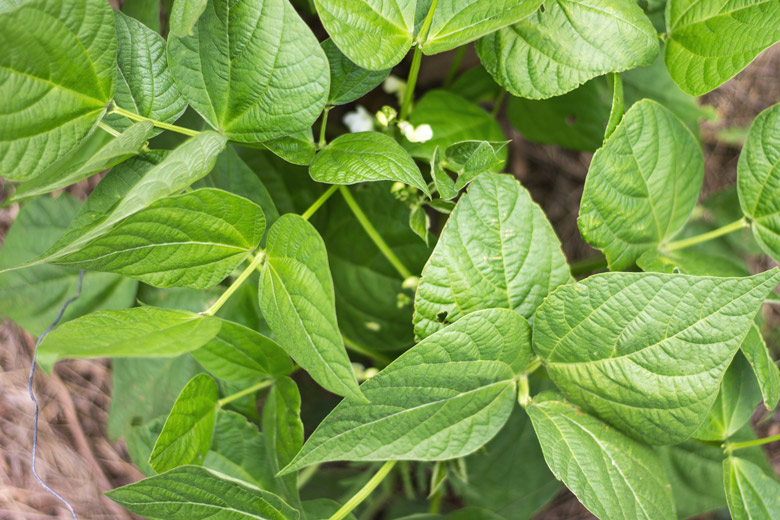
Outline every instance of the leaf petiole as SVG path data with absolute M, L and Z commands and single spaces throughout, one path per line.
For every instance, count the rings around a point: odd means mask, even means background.
M 266 379 L 262 381 L 245 389 L 235 393 L 227 396 L 223 398 L 218 401 L 218 406 L 223 407 L 227 404 L 244 396 L 252 394 L 260 390 L 268 387 L 274 384 L 275 380 L 273 379 Z
M 329 111 L 334 107 L 331 105 L 329 105 L 324 108 L 321 122 L 319 138 L 317 148 L 320 149 L 324 148 L 326 144 L 326 131 Z
M 662 246 L 662 249 L 666 251 L 672 251 L 682 249 L 701 243 L 714 239 L 732 232 L 749 226 L 750 224 L 744 216 L 743 218 L 712 231 L 691 237 L 677 241 L 670 242 Z
M 176 125 L 166 123 L 139 115 L 124 109 L 114 104 L 108 114 L 118 114 L 132 120 L 141 122 L 146 121 L 151 122 L 154 126 L 162 129 L 171 131 L 190 136 L 195 136 L 201 133 L 201 132 Z
M 254 258 L 250 254 L 251 261 L 247 268 L 237 277 L 225 291 L 207 310 L 201 313 L 203 316 L 213 316 L 226 302 L 234 292 L 238 289 L 254 270 L 260 266 L 265 257 L 264 252 L 260 251 Z
M 735 450 L 758 446 L 766 444 L 777 441 L 780 441 L 780 433 L 769 437 L 740 442 L 730 443 L 726 443 L 723 445 L 724 451 L 728 456 Z
M 398 461 L 392 460 L 384 463 L 383 465 L 371 479 L 354 495 L 335 513 L 328 520 L 341 520 L 345 518 L 372 493 L 375 488 L 381 483 Z
M 301 216 L 303 219 L 308 221 L 311 217 L 330 197 L 339 187 L 338 185 L 331 185 Z

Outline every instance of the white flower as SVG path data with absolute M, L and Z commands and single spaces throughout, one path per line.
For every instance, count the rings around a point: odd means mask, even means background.
M 422 143 L 430 140 L 433 136 L 432 127 L 428 124 L 424 124 L 416 127 L 405 121 L 399 122 L 398 126 L 403 135 L 411 142 Z
M 351 132 L 364 132 L 373 130 L 374 126 L 374 121 L 372 116 L 362 105 L 358 105 L 355 111 L 347 112 L 343 117 L 343 122 Z
M 379 110 L 376 114 L 376 118 L 379 123 L 383 126 L 388 126 L 389 122 L 388 118 L 387 117 L 384 112 L 380 111 Z
M 396 94 L 400 104 L 402 102 L 407 85 L 406 82 L 394 75 L 391 75 L 387 77 L 383 83 L 383 90 L 388 94 Z

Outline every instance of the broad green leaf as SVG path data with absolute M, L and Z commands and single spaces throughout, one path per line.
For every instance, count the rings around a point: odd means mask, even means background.
M 766 109 L 753 121 L 746 141 L 739 158 L 737 183 L 740 205 L 745 215 L 749 218 L 754 237 L 763 250 L 777 261 L 780 257 L 780 104 Z
M 40 175 L 24 183 L 17 188 L 10 200 L 14 202 L 35 196 L 42 195 L 73 184 L 90 176 L 108 169 L 141 152 L 147 140 L 152 136 L 153 126 L 150 122 L 139 122 L 128 127 L 123 133 L 116 137 L 112 137 L 104 132 L 96 133 L 86 138 L 83 144 L 77 148 L 73 152 L 54 164 Z M 108 139 L 103 138 L 108 135 Z
M 156 32 L 160 32 L 160 0 L 134 0 L 126 2 L 122 6 L 122 12 L 131 17 L 139 21 L 149 28 Z
M 313 226 L 297 215 L 283 215 L 270 229 L 267 238 L 266 257 L 260 280 L 259 297 L 261 310 L 281 347 L 324 388 L 334 393 L 359 400 L 364 400 L 356 381 L 338 328 L 335 306 L 335 295 L 325 245 Z
M 600 518 L 634 520 L 639 519 L 656 520 L 676 518 L 674 501 L 663 464 L 656 453 L 649 447 L 627 436 L 598 419 L 583 412 L 571 404 L 549 397 L 539 396 L 527 409 L 543 451 L 545 459 L 552 472 L 565 484 L 590 511 Z
M 160 423 L 156 433 L 162 428 L 163 421 L 172 407 L 176 398 L 188 381 L 202 370 L 190 356 L 185 354 L 180 356 L 167 358 L 119 358 L 112 360 L 112 393 L 111 406 L 107 426 L 107 433 L 112 441 L 128 436 L 132 428 L 148 424 L 159 419 Z M 148 458 L 157 435 L 154 435 L 143 458 L 148 466 Z
M 486 173 L 476 178 L 472 183 L 467 194 L 460 199 L 441 233 L 439 241 L 423 271 L 416 295 L 414 320 L 416 337 L 424 338 L 476 310 L 497 307 L 512 309 L 527 319 L 531 319 L 544 298 L 556 287 L 571 281 L 569 269 L 555 233 L 541 209 L 532 200 L 529 193 L 512 176 Z
M 710 441 L 722 441 L 727 439 L 741 428 L 749 421 L 761 399 L 761 393 L 754 374 L 744 356 L 738 352 L 727 369 L 721 382 L 719 393 L 710 412 L 701 427 L 693 434 L 693 438 Z
M 38 336 L 54 321 L 65 301 L 76 294 L 79 275 L 77 270 L 51 265 L 39 265 L 22 270 L 0 273 L 0 316 L 10 318 L 34 336 Z M 23 206 L 4 239 L 0 259 L 0 269 L 22 264 L 38 256 L 59 236 L 78 210 L 81 203 L 71 195 L 64 194 L 57 198 L 44 197 L 32 200 Z M 137 282 L 108 273 L 89 273 L 85 277 L 80 297 L 68 306 L 62 318 L 64 322 L 95 310 L 110 308 L 121 308 L 133 305 L 137 289 Z
M 258 144 L 286 161 L 298 165 L 309 165 L 314 158 L 317 149 L 313 139 L 313 135 L 311 127 L 307 129 L 287 135 L 262 142 Z
M 429 241 L 429 235 L 428 230 L 430 227 L 430 220 L 425 210 L 420 204 L 411 209 L 409 220 L 410 229 L 428 245 Z
M 328 59 L 330 67 L 330 92 L 328 98 L 328 104 L 335 105 L 342 105 L 358 99 L 378 86 L 390 74 L 390 69 L 374 71 L 365 69 L 355 64 L 341 52 L 331 39 L 326 39 L 321 45 Z
M 257 427 L 240 414 L 230 411 L 218 410 L 211 447 L 203 461 L 203 466 L 228 476 L 251 483 L 263 489 L 273 489 L 274 483 L 273 473 L 266 455 L 263 435 L 258 431 Z
M 734 520 L 749 520 L 753 519 L 772 520 L 780 519 L 780 482 L 766 474 L 760 467 L 749 461 L 738 457 L 730 457 L 723 461 L 723 480 L 730 514 Z
M 105 0 L 31 0 L 0 12 L 0 97 L 3 101 L 3 109 L 0 115 L 0 174 L 7 179 L 21 181 L 30 179 L 42 173 L 53 163 L 75 149 L 94 128 L 103 115 L 114 94 L 116 79 L 116 58 L 117 46 L 112 9 Z
M 466 504 L 486 508 L 496 513 L 506 520 L 528 520 L 546 503 L 556 495 L 561 488 L 560 484 L 547 468 L 542 452 L 530 421 L 525 411 L 517 405 L 504 428 L 482 449 L 465 459 L 468 479 L 462 486 L 462 491 Z
M 295 382 L 288 377 L 281 377 L 271 389 L 263 407 L 262 416 L 262 427 L 265 444 L 266 452 L 272 472 L 276 474 L 283 468 L 292 461 L 303 445 L 304 437 L 304 428 L 300 418 L 301 406 L 301 395 Z M 300 504 L 300 500 L 297 486 L 297 475 L 293 473 L 278 478 L 279 493 L 291 504 Z
M 221 324 L 220 320 L 185 311 L 170 310 L 152 307 L 138 307 L 130 309 L 98 311 L 65 323 L 57 327 L 44 339 L 39 348 L 39 352 L 56 354 L 61 358 L 119 357 L 168 357 L 195 350 L 218 334 Z
M 189 381 L 177 398 L 154 445 L 149 461 L 154 470 L 161 473 L 182 465 L 202 463 L 211 445 L 212 437 L 218 405 L 219 392 L 216 382 L 209 375 L 199 374 Z
M 504 160 L 499 157 L 500 153 L 509 141 L 498 142 L 478 141 L 462 141 L 449 146 L 445 152 L 447 167 L 457 172 L 458 176 L 454 189 L 459 191 L 471 182 L 479 174 L 489 171 L 498 172 L 503 166 Z
M 107 496 L 124 507 L 137 514 L 153 520 L 188 520 L 209 518 L 215 520 L 298 520 L 299 514 L 277 496 L 246 483 L 225 477 L 220 474 L 202 467 L 192 466 L 183 466 L 161 474 L 106 492 Z
M 436 189 L 440 198 L 446 200 L 450 200 L 454 198 L 458 195 L 458 191 L 455 188 L 455 184 L 449 175 L 442 166 L 443 159 L 438 147 L 436 147 L 430 160 L 431 170 L 431 177 L 433 178 Z
M 261 142 L 310 128 L 325 106 L 329 90 L 329 71 L 327 59 L 314 35 L 287 0 L 247 0 L 237 3 L 227 0 L 209 0 L 205 10 L 194 27 L 192 36 L 168 38 L 168 55 L 172 73 L 183 95 L 194 109 L 214 128 L 233 140 L 244 142 Z
M 165 40 L 157 33 L 138 21 L 115 10 L 115 22 L 117 34 L 118 48 L 117 58 L 118 72 L 117 84 L 114 102 L 117 106 L 144 117 L 165 123 L 174 123 L 184 112 L 187 105 L 179 90 L 169 69 Z M 111 114 L 106 117 L 106 121 L 115 128 L 123 130 L 130 126 L 131 120 L 118 114 Z M 159 134 L 162 130 L 156 128 L 154 135 Z M 139 1 L 133 0 L 125 5 Z
M 90 242 L 104 235 L 122 220 L 146 208 L 158 200 L 177 193 L 204 176 L 213 168 L 216 157 L 225 146 L 226 139 L 212 132 L 204 132 L 188 140 L 163 158 L 160 154 L 143 154 L 113 169 L 95 189 L 59 240 L 39 257 L 38 262 L 52 262 L 78 251 Z
M 192 187 L 211 187 L 221 189 L 246 198 L 250 200 L 261 207 L 266 219 L 266 225 L 270 226 L 279 218 L 280 214 L 269 191 L 257 174 L 239 155 L 234 146 L 228 145 L 218 157 L 213 170 L 205 177 L 195 183 Z
M 506 139 L 499 125 L 491 115 L 480 107 L 451 92 L 440 90 L 430 90 L 417 103 L 409 119 L 410 123 L 416 127 L 423 124 L 427 124 L 431 126 L 433 133 L 433 139 L 423 143 L 413 143 L 403 140 L 403 145 L 413 157 L 425 160 L 430 160 L 436 147 L 443 151 L 449 146 L 455 143 L 469 140 L 496 141 L 502 141 Z M 504 148 L 499 155 L 502 160 L 506 160 L 507 152 Z
M 320 20 L 333 41 L 350 60 L 359 66 L 369 70 L 381 70 L 393 67 L 400 62 L 410 49 L 413 42 L 414 20 L 417 0 L 314 0 Z
M 205 10 L 209 0 L 173 0 L 173 5 L 170 14 L 169 22 L 170 26 L 170 34 L 174 36 L 181 37 L 192 35 L 194 27 Z
M 293 461 L 283 472 L 289 472 L 311 464 L 336 460 L 443 460 L 467 455 L 491 439 L 502 427 L 511 413 L 515 399 L 515 377 L 525 369 L 531 358 L 529 325 L 520 315 L 504 309 L 490 309 L 466 316 L 458 322 L 418 343 L 375 376 L 363 383 L 361 389 L 371 403 L 343 400 L 320 424 Z
M 138 426 L 130 426 L 124 436 L 127 451 L 131 461 L 144 475 L 149 476 L 157 474 L 149 463 L 149 457 L 156 441 L 162 429 L 166 416 L 162 416 L 148 423 Z
M 461 73 L 448 88 L 448 90 L 474 103 L 478 103 L 490 101 L 495 101 L 501 94 L 503 88 L 498 85 L 487 71 L 480 64 Z
M 77 268 L 118 273 L 158 287 L 186 287 L 204 289 L 215 286 L 228 276 L 259 244 L 265 229 L 265 218 L 261 208 L 243 197 L 221 190 L 205 188 L 161 199 L 121 221 L 108 231 L 72 253 L 57 257 L 52 263 Z
M 643 252 L 653 249 L 676 234 L 688 219 L 696 204 L 703 179 L 703 160 L 701 150 L 696 140 L 684 124 L 672 113 L 653 101 L 643 100 L 632 106 L 614 132 L 592 159 L 583 193 L 578 224 L 585 241 L 605 252 L 610 269 L 619 270 L 629 268 Z
M 757 326 L 754 323 L 740 348 L 742 353 L 750 364 L 757 380 L 764 400 L 764 405 L 767 410 L 773 410 L 777 405 L 780 398 L 780 372 L 772 355 L 768 349 L 760 332 Z
M 347 185 L 363 182 L 386 180 L 399 181 L 415 187 L 430 197 L 430 192 L 419 168 L 409 154 L 390 136 L 376 132 L 360 132 L 342 135 L 331 142 L 316 156 L 310 167 L 310 175 L 316 182 Z
M 404 279 L 377 248 L 341 197 L 334 196 L 328 202 L 326 223 L 320 228 L 326 245 L 336 296 L 336 307 L 340 329 L 344 337 L 371 350 L 397 350 L 407 348 L 413 344 L 411 291 L 403 287 Z M 432 250 L 415 236 L 407 224 L 409 213 L 408 207 L 392 195 L 386 183 L 366 183 L 354 187 L 350 191 L 368 219 L 401 262 L 413 273 L 420 273 Z
M 433 16 L 430 27 L 421 46 L 422 51 L 426 54 L 436 54 L 459 47 L 497 30 L 515 23 L 531 15 L 541 4 L 542 0 L 438 0 Z
M 567 397 L 630 435 L 652 444 L 674 444 L 686 439 L 701 425 L 713 405 L 724 373 L 746 335 L 766 295 L 780 280 L 780 271 L 774 269 L 751 277 L 723 278 L 643 273 L 605 273 L 558 289 L 539 307 L 534 322 L 534 348 L 544 363 L 551 378 Z
M 737 0 L 729 3 L 701 2 L 694 0 L 669 0 L 666 7 L 666 19 L 668 36 L 665 52 L 665 61 L 671 76 L 682 89 L 690 94 L 701 95 L 714 89 L 734 76 L 744 68 L 761 52 L 780 40 L 780 5 L 773 1 L 755 0 Z
M 609 72 L 619 72 L 651 63 L 659 51 L 658 36 L 652 24 L 633 0 L 554 0 L 544 3 L 544 9 L 513 25 L 490 34 L 478 42 L 477 49 L 481 62 L 494 78 L 512 94 L 523 98 L 542 99 L 564 94 L 591 79 Z
M 219 333 L 205 345 L 192 352 L 193 357 L 211 373 L 220 379 L 232 382 L 255 382 L 259 379 L 266 377 L 274 377 L 288 374 L 293 371 L 293 366 L 285 352 L 272 340 L 251 329 L 233 322 L 223 320 Z

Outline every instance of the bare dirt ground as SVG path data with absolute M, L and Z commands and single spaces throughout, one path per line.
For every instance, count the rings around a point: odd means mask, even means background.
M 107 440 L 105 429 L 110 400 L 111 376 L 108 362 L 100 360 L 58 362 L 51 377 L 37 372 L 35 389 L 41 406 L 38 463 L 39 474 L 56 490 L 69 499 L 84 519 L 126 519 L 135 518 L 101 494 L 108 489 L 137 480 L 142 475 L 130 464 L 122 443 L 112 444 Z M 70 518 L 68 512 L 36 483 L 30 471 L 30 460 L 33 406 L 27 394 L 26 383 L 33 343 L 31 338 L 10 322 L 0 325 L 0 517 L 4 520 L 28 520 L 48 518 Z M 706 162 L 705 194 L 734 183 L 739 146 L 724 143 L 718 132 L 737 126 L 746 127 L 760 111 L 780 100 L 780 45 L 761 55 L 744 73 L 703 99 L 716 108 L 720 117 L 718 123 L 704 122 L 702 129 Z M 570 259 L 575 260 L 590 254 L 590 249 L 581 241 L 576 225 L 576 216 L 590 154 L 565 151 L 555 147 L 530 144 L 512 130 L 512 158 L 509 169 L 523 181 L 544 208 L 556 228 Z M 563 493 L 537 516 L 538 520 L 573 520 L 593 518 L 569 493 Z M 779 413 L 758 426 L 762 436 L 780 433 Z M 14 207 L 0 212 L 0 234 L 4 235 L 15 215 Z M 780 471 L 780 448 L 774 447 L 769 450 L 775 467 Z M 93 182 L 76 187 L 85 196 Z

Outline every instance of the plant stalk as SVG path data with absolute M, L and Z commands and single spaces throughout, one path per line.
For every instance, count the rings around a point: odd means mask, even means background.
M 320 129 L 319 139 L 317 147 L 320 149 L 324 148 L 326 145 L 326 131 L 329 111 L 334 107 L 329 105 L 330 106 L 326 106 L 323 112 Z
M 406 280 L 414 276 L 408 268 L 404 265 L 387 244 L 362 210 L 353 196 L 346 187 L 342 186 L 339 189 L 345 201 L 365 231 L 383 255 L 393 266 L 400 275 Z
M 415 45 L 411 67 L 407 81 L 399 117 L 399 120 L 404 121 L 408 116 L 411 109 L 413 96 L 421 62 L 422 52 L 419 45 Z
M 383 465 L 371 479 L 354 495 L 335 513 L 328 520 L 341 520 L 345 518 L 373 492 L 376 487 L 380 484 L 393 468 L 397 461 L 393 460 L 384 463 Z
M 120 137 L 121 133 L 104 122 L 100 121 L 98 124 L 99 128 L 100 128 L 109 134 L 115 137 Z
M 726 443 L 724 446 L 724 450 L 726 454 L 730 454 L 735 450 L 758 446 L 777 441 L 780 441 L 780 434 L 779 434 L 768 437 L 747 441 L 732 443 Z
M 201 132 L 176 125 L 166 123 L 142 116 L 126 110 L 116 105 L 114 105 L 109 113 L 112 114 L 118 114 L 132 120 L 141 122 L 146 121 L 151 122 L 154 126 L 162 129 L 171 131 L 190 136 L 195 136 L 200 134 Z
M 340 187 L 337 185 L 332 185 L 300 216 L 304 219 L 308 221 L 311 217 L 330 197 Z
M 460 68 L 466 49 L 466 45 L 461 45 L 457 50 L 452 62 L 444 83 L 445 88 L 450 86 L 454 80 Z
M 661 247 L 667 251 L 673 251 L 686 248 L 691 246 L 711 240 L 749 226 L 750 224 L 744 216 L 743 218 L 717 229 L 698 235 L 677 241 L 670 242 Z
M 201 314 L 205 316 L 212 316 L 224 305 L 234 292 L 238 289 L 254 270 L 260 266 L 265 257 L 264 252 L 260 251 L 254 258 L 250 254 L 251 262 L 242 272 L 220 296 L 215 303 Z
M 275 379 L 266 379 L 262 381 L 243 390 L 225 397 L 218 401 L 218 406 L 223 407 L 227 404 L 244 396 L 252 394 L 262 389 L 266 388 L 274 384 Z

